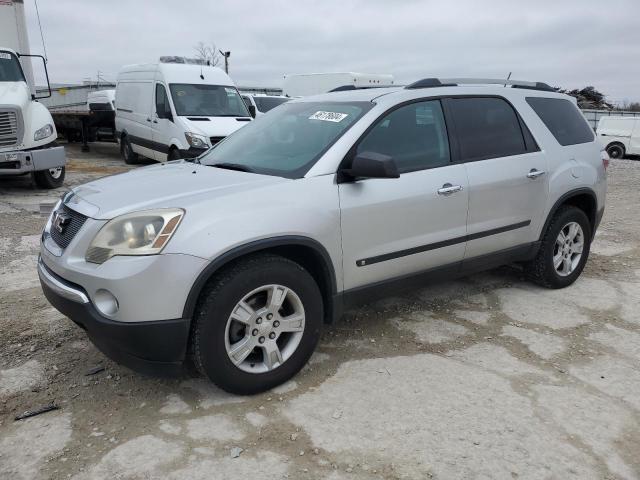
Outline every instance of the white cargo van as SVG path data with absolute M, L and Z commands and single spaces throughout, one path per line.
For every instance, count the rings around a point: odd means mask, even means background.
M 383 74 L 370 74 L 350 72 L 344 72 L 340 73 L 317 73 L 285 75 L 283 85 L 283 94 L 290 97 L 297 97 L 313 95 L 325 93 L 338 89 L 357 89 L 381 87 L 390 87 L 395 85 L 393 75 Z
M 115 111 L 115 89 L 107 89 L 88 93 L 87 100 L 87 111 Z
M 170 57 L 171 63 L 163 63 L 125 66 L 118 75 L 116 89 L 116 135 L 121 147 L 121 153 L 126 163 L 136 163 L 139 155 L 159 161 L 196 157 L 252 119 L 231 78 L 219 68 L 191 63 L 177 57 Z
M 640 117 L 605 116 L 601 118 L 596 131 L 599 139 L 611 158 L 621 158 L 627 155 L 640 155 Z

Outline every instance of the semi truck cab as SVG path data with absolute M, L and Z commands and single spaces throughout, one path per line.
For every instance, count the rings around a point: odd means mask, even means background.
M 39 102 L 26 77 L 20 61 L 20 57 L 32 57 L 32 55 L 22 55 L 9 48 L 0 47 L 0 176 L 32 174 L 35 182 L 39 187 L 48 189 L 62 186 L 64 180 L 66 159 L 64 148 L 56 144 L 57 132 L 51 115 L 47 108 Z M 41 56 L 43 62 L 46 74 L 46 63 Z

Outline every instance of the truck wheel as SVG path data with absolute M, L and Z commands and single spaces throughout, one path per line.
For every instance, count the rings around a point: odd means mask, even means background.
M 557 289 L 570 285 L 578 278 L 586 263 L 589 254 L 592 234 L 590 223 L 584 211 L 574 206 L 565 205 L 556 212 L 545 233 L 536 258 L 524 267 L 531 281 L 545 287 Z
M 121 140 L 121 154 L 123 158 L 125 163 L 129 165 L 134 165 L 138 163 L 138 155 L 133 150 L 127 136 L 125 134 Z
M 65 167 L 58 167 L 56 168 L 34 172 L 34 180 L 38 187 L 46 189 L 50 189 L 57 188 L 63 185 L 63 183 L 65 176 Z
M 625 150 L 623 145 L 617 144 L 613 144 L 608 146 L 607 146 L 606 150 L 608 154 L 611 159 L 616 159 L 623 158 L 625 154 Z
M 323 317 L 323 302 L 318 286 L 310 274 L 298 264 L 281 256 L 267 254 L 254 256 L 233 265 L 208 284 L 201 296 L 194 317 L 194 327 L 192 331 L 191 348 L 195 367 L 221 388 L 234 394 L 255 394 L 272 388 L 290 379 L 307 363 L 319 340 Z

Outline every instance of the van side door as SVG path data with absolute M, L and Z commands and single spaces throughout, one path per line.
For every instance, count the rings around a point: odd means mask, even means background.
M 468 239 L 464 261 L 518 247 L 524 247 L 534 241 L 534 237 L 543 218 L 548 192 L 548 169 L 546 156 L 539 148 L 529 130 L 513 107 L 505 98 L 497 96 L 470 96 L 449 98 L 445 102 L 448 114 L 455 132 L 459 153 L 459 161 L 465 164 L 469 182 L 469 206 L 467 223 Z
M 356 153 L 373 152 L 391 156 L 396 163 L 401 177 L 388 179 L 359 179 L 338 185 L 340 202 L 344 282 L 346 291 L 446 265 L 457 269 L 464 256 L 466 237 L 466 223 L 468 203 L 468 185 L 465 165 L 452 163 L 447 129 L 440 100 L 421 100 L 396 107 L 380 117 L 357 143 L 345 160 L 345 169 Z
M 153 93 L 153 83 L 150 81 L 127 80 L 119 82 L 117 89 L 117 109 L 116 116 L 118 120 L 118 130 L 126 133 L 134 152 L 151 159 L 155 159 L 151 141 L 152 137 L 151 130 L 151 116 Z
M 630 140 L 629 145 L 629 149 L 626 153 L 633 155 L 640 155 L 640 117 L 637 117 L 634 123 L 634 127 L 632 131 Z

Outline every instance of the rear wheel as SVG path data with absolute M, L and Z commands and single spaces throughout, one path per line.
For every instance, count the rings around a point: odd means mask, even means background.
M 319 339 L 323 315 L 323 304 L 319 288 L 309 273 L 296 263 L 277 255 L 259 255 L 237 263 L 228 269 L 205 288 L 197 307 L 192 338 L 192 351 L 196 367 L 214 383 L 228 392 L 240 394 L 253 394 L 270 389 L 288 380 L 304 366 L 314 350 Z
M 64 180 L 65 176 L 65 167 L 56 167 L 58 168 L 47 169 L 49 170 L 36 171 L 33 176 L 35 183 L 41 188 L 50 189 L 57 188 L 63 185 Z
M 623 145 L 618 144 L 615 144 L 607 146 L 606 150 L 608 154 L 611 159 L 616 159 L 623 158 L 625 154 L 625 150 Z
M 555 214 L 546 231 L 538 253 L 535 259 L 526 266 L 527 272 L 532 281 L 548 288 L 563 288 L 573 283 L 581 273 L 586 263 L 590 250 L 590 245 L 592 236 L 590 223 L 585 213 L 577 207 L 567 205 L 560 208 Z
M 137 164 L 139 160 L 138 155 L 134 152 L 130 143 L 127 136 L 125 134 L 121 140 L 120 149 L 121 147 L 121 154 L 123 159 L 126 164 L 132 165 Z

